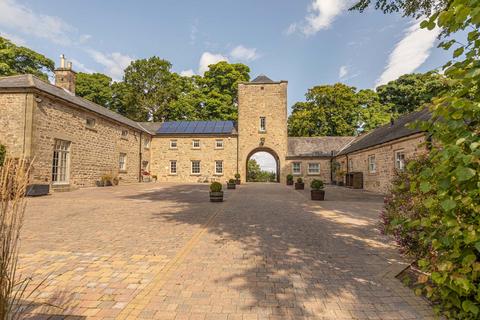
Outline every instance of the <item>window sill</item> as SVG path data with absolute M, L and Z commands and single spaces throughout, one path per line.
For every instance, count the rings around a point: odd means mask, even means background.
M 296 176 L 300 176 L 303 174 L 299 173 L 292 173 L 292 175 Z
M 167 175 L 172 176 L 177 176 L 177 173 L 170 173 Z
M 68 186 L 71 184 L 68 182 L 52 182 L 52 186 Z
M 122 174 L 124 174 L 128 173 L 127 170 L 119 170 L 118 172 Z
M 266 130 L 264 131 L 259 130 L 258 133 L 261 134 L 265 134 L 268 132 Z
M 124 140 L 128 141 L 128 138 L 126 137 L 121 137 L 122 140 Z
M 222 176 L 225 174 L 221 173 L 215 173 L 214 176 Z
M 307 173 L 308 176 L 319 176 L 322 174 L 320 173 Z
M 91 127 L 85 126 L 86 129 L 93 132 L 98 132 L 98 130 L 93 127 Z
M 178 148 L 174 148 L 170 147 L 169 150 L 178 150 Z
M 225 148 L 221 147 L 223 148 L 215 148 L 215 150 L 223 150 Z
M 201 173 L 192 173 L 189 175 L 194 176 L 201 176 Z

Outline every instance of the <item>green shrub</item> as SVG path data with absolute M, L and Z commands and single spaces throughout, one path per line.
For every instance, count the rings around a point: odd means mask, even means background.
M 316 179 L 312 180 L 312 181 L 310 185 L 311 189 L 316 190 L 320 190 L 324 188 L 324 182 L 321 180 Z
M 235 183 L 235 179 L 229 179 L 228 182 L 230 184 L 234 184 Z
M 293 181 L 293 175 L 292 174 L 288 174 L 286 177 L 287 181 Z
M 212 182 L 210 186 L 210 191 L 213 192 L 218 192 L 222 191 L 222 184 L 218 182 Z
M 6 148 L 5 146 L 0 144 L 0 166 L 2 166 L 4 162 L 6 155 Z
M 297 178 L 297 183 L 301 184 L 302 182 L 303 184 L 303 179 L 300 177 Z
M 236 173 L 234 176 L 236 180 L 237 178 L 237 180 L 241 178 L 239 177 L 241 177 L 239 173 Z

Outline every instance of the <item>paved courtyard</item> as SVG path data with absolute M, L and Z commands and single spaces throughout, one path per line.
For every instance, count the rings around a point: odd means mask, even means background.
M 290 187 L 277 184 L 249 184 L 232 191 L 227 189 L 225 202 L 220 204 L 208 202 L 208 185 L 181 185 L 152 183 L 108 188 L 91 188 L 29 200 L 23 233 L 20 265 L 22 275 L 34 277 L 31 286 L 43 281 L 39 291 L 28 299 L 33 319 L 53 318 L 82 319 L 353 319 L 427 319 L 432 317 L 429 306 L 393 277 L 407 265 L 390 242 L 376 230 L 377 217 L 383 201 L 381 196 L 361 191 L 335 187 L 327 188 L 326 202 L 310 202 L 308 191 L 295 191 Z

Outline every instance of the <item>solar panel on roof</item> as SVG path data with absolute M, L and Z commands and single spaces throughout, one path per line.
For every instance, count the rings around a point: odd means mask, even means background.
M 158 129 L 157 133 L 162 134 L 210 134 L 214 133 L 219 134 L 225 134 L 232 133 L 235 124 L 231 121 L 172 121 L 163 123 L 159 129 Z

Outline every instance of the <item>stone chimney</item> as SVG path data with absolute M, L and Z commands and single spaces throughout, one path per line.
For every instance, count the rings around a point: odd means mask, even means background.
M 72 69 L 72 63 L 65 60 L 65 56 L 62 54 L 60 57 L 60 67 L 54 70 L 55 76 L 55 85 L 59 87 L 63 88 L 74 94 L 75 94 L 76 78 L 76 73 Z

